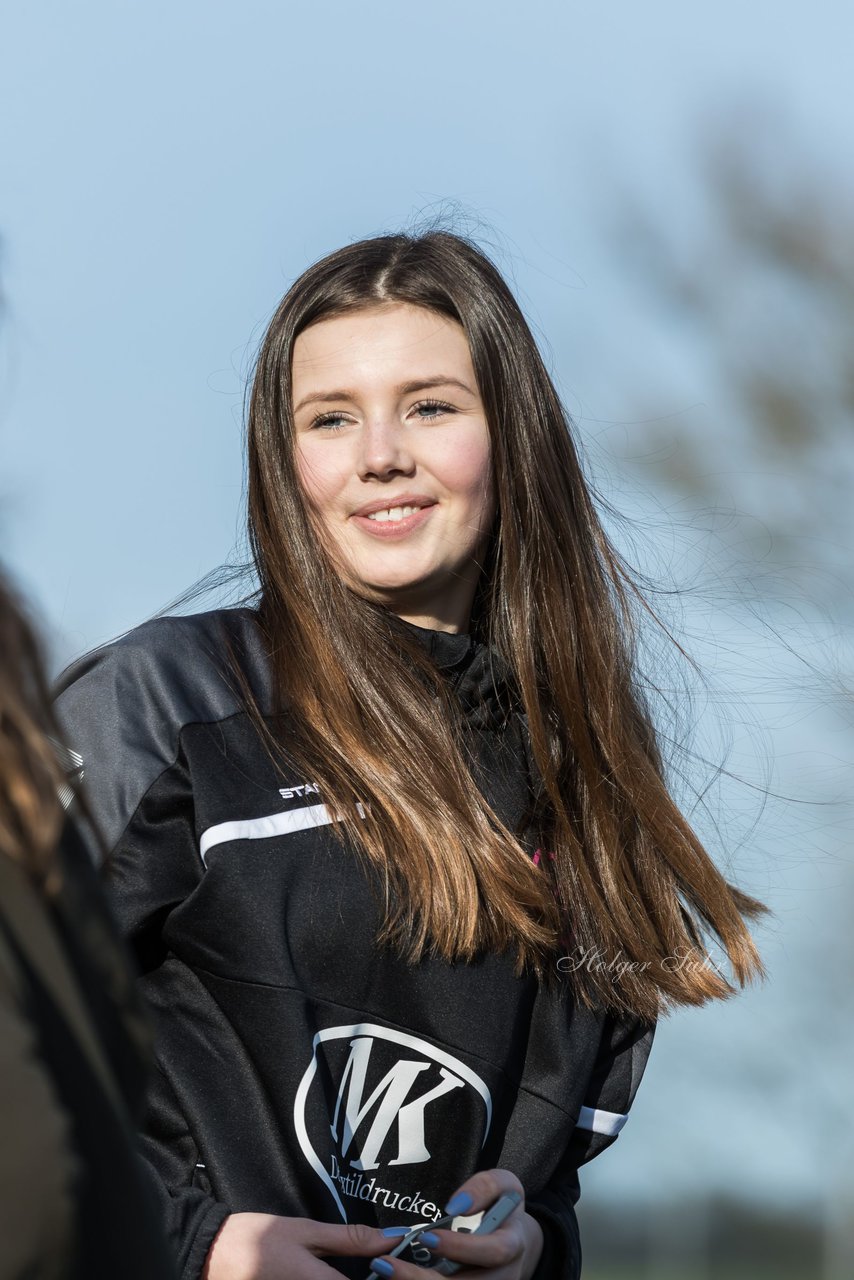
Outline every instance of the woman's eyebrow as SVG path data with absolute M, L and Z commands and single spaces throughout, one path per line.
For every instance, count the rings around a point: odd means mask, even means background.
M 433 377 L 414 379 L 398 385 L 395 389 L 397 395 L 401 396 L 428 389 L 444 386 L 455 386 L 470 395 L 475 394 L 470 387 L 455 377 L 443 375 L 437 375 Z M 294 409 L 295 414 L 309 404 L 347 401 L 352 402 L 357 399 L 356 392 L 345 389 L 319 393 L 313 393 L 303 399 Z

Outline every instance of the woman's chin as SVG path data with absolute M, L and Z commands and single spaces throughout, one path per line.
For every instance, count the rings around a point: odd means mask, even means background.
M 385 600 L 391 598 L 404 598 L 427 589 L 435 591 L 437 586 L 433 573 L 429 570 L 393 570 L 385 573 L 375 572 L 363 575 L 356 570 L 351 570 L 348 576 L 353 589 L 369 597 Z

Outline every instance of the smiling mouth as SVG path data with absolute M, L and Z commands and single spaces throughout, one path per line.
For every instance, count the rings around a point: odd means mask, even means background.
M 370 513 L 366 518 L 378 523 L 398 522 L 419 511 L 425 509 L 419 506 L 405 505 L 390 508 Z
M 397 539 L 405 537 L 422 526 L 430 518 L 437 502 L 422 504 L 402 504 L 363 514 L 354 514 L 350 519 L 366 533 L 380 539 Z

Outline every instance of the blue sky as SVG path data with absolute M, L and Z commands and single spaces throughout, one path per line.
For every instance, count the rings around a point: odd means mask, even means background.
M 691 150 L 697 124 L 710 115 L 763 103 L 809 150 L 841 165 L 847 139 L 844 74 L 854 17 L 846 4 L 676 4 L 468 3 L 265 4 L 247 3 L 16 5 L 4 20 L 1 234 L 5 243 L 5 376 L 0 384 L 0 496 L 7 555 L 51 623 L 59 659 L 144 617 L 227 554 L 235 539 L 242 470 L 239 424 L 243 378 L 257 339 L 279 296 L 309 261 L 344 242 L 398 226 L 454 201 L 497 251 L 547 349 L 571 409 L 582 424 L 620 416 L 623 390 L 653 357 L 678 363 L 679 337 L 638 311 L 602 231 L 622 192 L 692 216 Z M 689 373 L 679 371 L 687 402 L 698 399 Z
M 430 0 L 431 4 L 371 3 L 104 3 L 14 5 L 4 16 L 4 64 L 0 92 L 0 217 L 5 305 L 0 383 L 0 534 L 3 556 L 41 613 L 56 664 L 144 619 L 231 553 L 242 520 L 241 406 L 252 353 L 281 294 L 309 262 L 346 242 L 445 211 L 493 253 L 513 285 L 594 459 L 630 412 L 633 387 L 676 387 L 658 406 L 664 415 L 713 396 L 702 354 L 671 318 L 646 309 L 629 283 L 607 231 L 623 200 L 641 199 L 668 224 L 689 227 L 704 216 L 691 169 L 699 130 L 708 121 L 739 113 L 747 131 L 762 117 L 789 147 L 845 179 L 852 145 L 849 79 L 854 7 L 844 1 L 615 4 Z M 591 1187 L 636 1189 L 657 1169 L 663 1186 L 683 1183 L 677 1135 L 692 1124 L 720 1182 L 739 1177 L 782 1197 L 818 1187 L 821 1170 L 806 1167 L 796 1134 L 755 1108 L 742 1114 L 745 1148 L 723 1138 L 732 1092 L 702 1079 L 694 1092 L 683 1065 L 707 1060 L 708 1043 L 743 1033 L 767 1008 L 744 999 L 667 1028 L 675 1047 L 652 1050 L 648 1103 L 620 1137 L 621 1154 L 590 1173 Z M 618 500 L 637 510 L 644 500 L 621 488 Z M 679 1115 L 667 1108 L 681 1086 L 686 1097 Z

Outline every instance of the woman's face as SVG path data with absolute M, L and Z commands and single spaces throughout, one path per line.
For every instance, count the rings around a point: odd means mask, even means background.
M 481 559 L 496 512 L 488 430 L 464 331 L 457 322 L 423 307 L 393 302 L 317 322 L 299 335 L 294 346 L 292 372 L 296 462 L 300 481 L 341 575 L 355 590 L 415 624 L 451 631 L 467 630 Z

